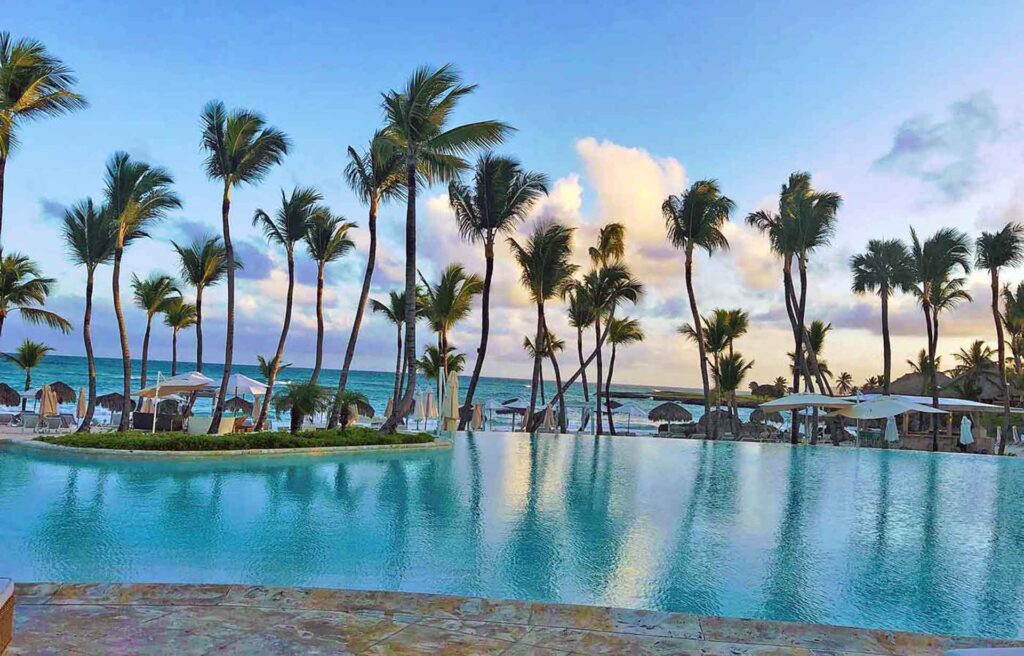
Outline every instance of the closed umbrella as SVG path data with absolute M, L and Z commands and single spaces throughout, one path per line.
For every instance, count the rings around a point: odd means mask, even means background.
M 438 410 L 433 391 L 428 391 L 426 395 L 425 407 L 426 419 L 438 419 Z
M 473 408 L 473 412 L 470 424 L 470 428 L 474 431 L 480 430 L 483 426 L 484 422 L 483 417 L 483 407 L 481 403 L 476 403 Z
M 961 421 L 959 443 L 965 446 L 972 444 L 974 441 L 971 424 L 970 420 L 967 415 L 964 415 Z
M 897 430 L 895 416 L 891 416 L 887 418 L 884 438 L 887 443 L 895 443 L 899 441 L 899 436 Z
M 40 407 L 40 415 L 44 417 L 53 416 L 58 414 L 56 395 L 53 392 L 49 385 L 45 385 L 42 390 L 42 395 Z
M 76 417 L 80 419 L 84 417 L 86 413 L 86 406 L 87 406 L 85 393 L 83 388 L 79 389 L 77 404 L 76 409 Z
M 394 397 L 389 397 L 387 402 L 384 416 L 389 417 L 393 414 L 394 408 Z
M 542 428 L 547 431 L 551 431 L 555 430 L 555 423 L 553 410 L 551 405 L 547 405 L 543 417 Z
M 414 398 L 415 407 L 414 410 L 414 418 L 417 423 L 417 427 L 419 427 L 420 422 L 424 422 L 426 418 L 427 414 L 424 404 L 424 397 L 422 391 L 416 390 Z
M 457 429 L 459 417 L 459 389 L 458 374 L 452 370 L 447 377 L 442 405 L 442 429 L 446 432 L 454 433 Z

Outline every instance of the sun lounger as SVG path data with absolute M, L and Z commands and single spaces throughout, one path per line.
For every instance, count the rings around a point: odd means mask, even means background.
M 13 583 L 10 579 L 0 578 L 0 653 L 3 653 L 13 638 L 13 628 L 14 606 L 15 601 Z
M 5 414 L 0 414 L 0 427 L 7 426 L 12 426 L 14 421 L 14 415 L 7 413 L 3 413 Z
M 23 429 L 34 430 L 38 427 L 40 418 L 36 413 L 21 413 L 21 426 Z

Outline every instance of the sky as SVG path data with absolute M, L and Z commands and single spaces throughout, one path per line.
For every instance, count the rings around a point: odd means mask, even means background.
M 265 243 L 249 223 L 256 208 L 276 209 L 282 188 L 315 185 L 333 210 L 364 227 L 366 211 L 341 178 L 347 145 L 362 147 L 381 123 L 380 93 L 399 87 L 417 66 L 453 63 L 477 91 L 457 108 L 454 121 L 500 119 L 517 130 L 496 152 L 516 156 L 526 168 L 549 175 L 552 189 L 519 231 L 524 236 L 538 220 L 554 218 L 574 225 L 579 262 L 602 224 L 615 220 L 627 225 L 627 259 L 648 291 L 629 315 L 641 320 L 646 342 L 622 349 L 616 364 L 617 382 L 671 386 L 699 385 L 696 349 L 675 332 L 689 319 L 681 255 L 666 242 L 660 202 L 696 180 L 714 177 L 737 206 L 727 231 L 731 250 L 697 258 L 696 293 L 701 309 L 742 307 L 751 314 L 751 330 L 736 347 L 755 363 L 751 379 L 767 383 L 787 371 L 791 340 L 783 303 L 780 264 L 743 220 L 750 211 L 772 208 L 790 171 L 810 171 L 815 187 L 839 192 L 844 198 L 834 242 L 811 257 L 808 317 L 832 322 L 823 357 L 833 372 L 848 371 L 859 381 L 881 370 L 878 301 L 851 294 L 848 260 L 872 238 L 908 237 L 911 225 L 923 235 L 948 225 L 973 235 L 1024 218 L 1024 94 L 1019 78 L 1024 5 L 1013 2 L 802 2 L 374 3 L 252 2 L 104 3 L 7 0 L 1 29 L 40 40 L 75 70 L 90 107 L 75 114 L 19 126 L 20 147 L 6 165 L 4 250 L 28 253 L 59 284 L 48 305 L 78 323 L 83 309 L 84 273 L 65 257 L 58 224 L 65 207 L 87 196 L 100 198 L 104 163 L 118 149 L 170 170 L 185 205 L 126 253 L 124 278 L 179 269 L 170 242 L 219 231 L 219 185 L 205 177 L 199 141 L 199 111 L 211 99 L 259 111 L 294 142 L 288 157 L 259 185 L 235 190 L 232 235 L 247 266 L 238 283 L 236 361 L 253 363 L 257 353 L 271 354 L 278 338 L 286 284 L 283 253 Z M 528 377 L 531 366 L 520 344 L 535 325 L 535 315 L 504 246 L 498 248 L 491 339 L 484 375 Z M 483 248 L 460 242 L 444 187 L 435 185 L 419 195 L 419 266 L 429 280 L 453 260 L 482 274 Z M 365 264 L 366 234 L 359 229 L 353 254 L 328 267 L 326 367 L 340 366 Z M 970 281 L 975 301 L 943 319 L 940 353 L 950 354 L 976 338 L 994 342 L 986 276 L 975 272 Z M 402 284 L 404 207 L 396 202 L 381 208 L 379 260 L 371 296 L 381 298 Z M 285 361 L 311 364 L 315 345 L 315 267 L 299 257 L 296 305 Z M 897 297 L 892 304 L 895 375 L 925 343 L 923 317 L 910 297 Z M 355 368 L 388 371 L 394 367 L 395 331 L 379 317 L 369 316 L 358 345 Z M 110 268 L 99 271 L 94 333 L 98 355 L 119 354 L 109 290 Z M 81 337 L 23 325 L 16 317 L 6 324 L 0 349 L 9 350 L 26 335 L 45 340 L 64 354 L 83 354 Z M 204 350 L 211 361 L 223 350 L 224 286 L 204 296 Z M 473 356 L 479 336 L 479 312 L 456 328 L 450 342 Z M 145 317 L 133 308 L 127 316 L 134 355 L 140 350 Z M 156 322 L 152 356 L 170 357 L 170 332 Z M 556 335 L 573 337 L 557 304 L 548 320 Z M 184 360 L 192 357 L 194 338 L 186 334 L 178 344 Z M 1011 270 L 1003 277 L 1014 283 L 1024 276 Z

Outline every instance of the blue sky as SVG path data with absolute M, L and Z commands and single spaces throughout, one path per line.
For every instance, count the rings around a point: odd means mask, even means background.
M 784 365 L 785 335 L 775 266 L 759 238 L 741 225 L 744 214 L 767 204 L 791 170 L 810 170 L 820 186 L 842 192 L 846 201 L 834 247 L 815 260 L 810 312 L 835 324 L 831 366 L 865 376 L 878 369 L 875 303 L 849 296 L 845 260 L 872 236 L 906 236 L 908 224 L 925 231 L 955 224 L 973 234 L 1024 209 L 1020 134 L 1023 6 L 1013 2 L 775 3 L 365 3 L 166 3 L 156 4 L 5 2 L 3 29 L 39 39 L 75 69 L 92 107 L 78 114 L 21 127 L 22 148 L 8 162 L 4 248 L 26 251 L 61 283 L 53 305 L 78 318 L 83 275 L 64 260 L 55 217 L 63 206 L 101 191 L 102 164 L 118 148 L 171 169 L 186 206 L 127 257 L 128 271 L 176 270 L 167 241 L 218 227 L 219 188 L 202 174 L 198 137 L 198 111 L 210 99 L 259 110 L 294 139 L 293 153 L 262 185 L 235 193 L 234 225 L 253 266 L 241 284 L 241 349 L 269 353 L 278 330 L 281 259 L 247 225 L 255 207 L 274 208 L 281 187 L 317 185 L 332 208 L 361 223 L 365 213 L 340 177 L 346 145 L 363 144 L 380 122 L 379 93 L 401 83 L 417 65 L 452 62 L 480 89 L 459 109 L 459 119 L 501 118 L 519 129 L 501 150 L 557 181 L 550 201 L 537 211 L 579 224 L 581 242 L 604 220 L 624 220 L 636 238 L 630 254 L 651 289 L 637 313 L 652 337 L 620 365 L 624 381 L 687 385 L 697 382 L 694 352 L 672 332 L 684 317 L 681 265 L 660 241 L 659 199 L 696 179 L 714 176 L 737 203 L 732 252 L 699 267 L 702 306 L 741 305 L 752 312 L 755 328 L 742 348 L 758 362 L 754 378 L 773 379 Z M 506 266 L 498 306 L 505 314 L 488 373 L 524 376 L 529 368 L 517 345 L 530 323 L 529 309 Z M 421 263 L 427 273 L 455 259 L 482 270 L 479 254 L 454 242 L 440 187 L 429 190 L 421 200 L 421 230 L 428 234 Z M 327 361 L 340 359 L 362 260 L 361 252 L 332 268 Z M 384 257 L 375 295 L 397 284 L 402 209 L 392 205 L 381 213 Z M 392 367 L 392 332 L 373 319 L 356 365 L 379 370 Z M 991 340 L 983 301 L 958 314 L 942 350 L 952 350 L 975 336 Z M 910 301 L 898 307 L 897 363 L 924 345 Z M 309 288 L 299 291 L 300 314 L 288 359 L 311 361 Z M 80 336 L 45 334 L 64 353 L 81 353 Z M 454 336 L 459 347 L 471 352 L 477 335 L 475 318 Z M 215 313 L 222 291 L 211 298 L 208 353 L 219 350 Z M 5 348 L 30 331 L 13 322 L 4 335 Z M 100 354 L 116 354 L 114 333 L 101 333 Z M 157 356 L 170 350 L 163 336 L 153 344 Z M 142 340 L 137 314 L 132 323 L 133 344 Z M 100 329 L 113 319 L 101 304 Z

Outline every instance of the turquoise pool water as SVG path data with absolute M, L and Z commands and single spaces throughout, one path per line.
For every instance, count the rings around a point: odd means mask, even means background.
M 317 457 L 188 461 L 106 461 L 34 454 L 0 446 L 0 574 L 23 580 L 89 581 L 228 582 L 435 592 L 651 608 L 697 613 L 959 634 L 1016 637 L 1024 628 L 1024 461 L 1011 458 L 664 440 L 648 438 L 530 437 L 514 433 L 458 437 L 452 450 Z

